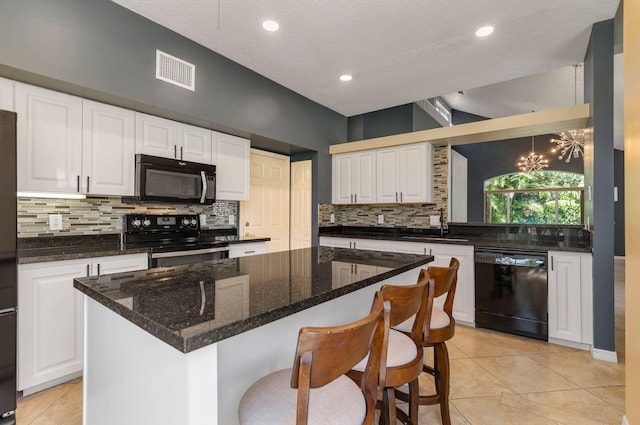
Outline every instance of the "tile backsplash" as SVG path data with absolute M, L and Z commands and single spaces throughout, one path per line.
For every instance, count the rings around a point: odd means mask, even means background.
M 448 216 L 448 146 L 444 144 L 438 145 L 433 144 L 433 203 L 423 204 L 318 204 L 318 215 L 319 227 L 343 225 L 348 226 L 409 227 L 426 228 L 439 226 L 430 226 L 430 215 L 439 215 L 439 209 L 444 208 L 445 223 Z M 378 224 L 378 215 L 384 215 L 384 224 Z M 335 222 L 331 224 L 330 219 L 331 214 L 335 214 Z
M 228 226 L 229 215 L 235 216 L 237 223 L 238 207 L 238 202 L 232 201 L 219 201 L 212 205 L 205 206 L 195 205 L 167 204 L 137 204 L 123 203 L 120 197 L 93 197 L 85 199 L 56 199 L 19 197 L 17 202 L 18 210 L 17 224 L 19 238 L 46 236 L 91 235 L 103 233 L 117 233 L 122 232 L 124 214 L 137 213 L 164 214 L 207 214 L 207 225 L 202 228 L 218 226 Z M 49 230 L 49 214 L 62 214 L 63 230 L 59 231 Z

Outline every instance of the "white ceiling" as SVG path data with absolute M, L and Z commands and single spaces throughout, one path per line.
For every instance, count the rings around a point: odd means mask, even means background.
M 271 79 L 296 92 L 346 116 L 350 116 L 455 92 L 558 69 L 583 61 L 592 23 L 613 18 L 620 0 L 478 0 L 462 1 L 440 0 L 242 0 L 112 0 L 125 7 L 197 42 Z M 475 38 L 474 31 L 487 23 L 496 26 L 495 34 L 483 39 Z M 274 33 L 265 32 L 260 25 L 265 18 L 279 21 L 280 30 Z M 346 83 L 337 80 L 342 73 L 353 73 L 353 81 Z M 538 102 L 532 99 L 525 110 L 536 109 Z M 566 104 L 574 104 L 572 84 Z M 542 99 L 544 90 L 538 87 L 537 93 Z M 179 57 L 181 52 L 166 52 Z

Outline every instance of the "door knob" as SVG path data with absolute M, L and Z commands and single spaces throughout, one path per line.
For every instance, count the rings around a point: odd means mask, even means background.
M 250 225 L 250 223 L 249 222 L 245 222 L 245 227 L 249 227 Z

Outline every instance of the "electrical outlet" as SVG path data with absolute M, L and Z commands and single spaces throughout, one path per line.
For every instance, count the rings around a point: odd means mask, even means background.
M 335 223 L 335 215 L 336 214 L 332 213 L 330 215 L 330 223 L 333 223 L 331 224 Z
M 378 224 L 383 224 L 384 222 L 384 216 L 381 214 L 377 216 Z
M 235 216 L 233 215 L 229 215 L 229 223 L 230 225 L 234 225 L 235 223 Z
M 207 215 L 205 214 L 199 214 L 199 217 L 200 225 L 203 226 L 207 224 Z
M 431 215 L 430 218 L 430 225 L 433 226 L 439 226 L 440 224 L 440 216 L 438 215 Z
M 61 230 L 63 229 L 62 216 L 61 214 L 50 214 L 49 217 L 49 226 L 50 230 Z

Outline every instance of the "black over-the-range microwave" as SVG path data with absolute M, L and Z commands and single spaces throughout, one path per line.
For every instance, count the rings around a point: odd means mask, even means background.
M 136 198 L 140 201 L 152 201 L 176 203 L 211 204 L 215 202 L 216 196 L 216 165 L 205 164 L 173 159 L 164 158 L 141 154 L 136 154 Z

